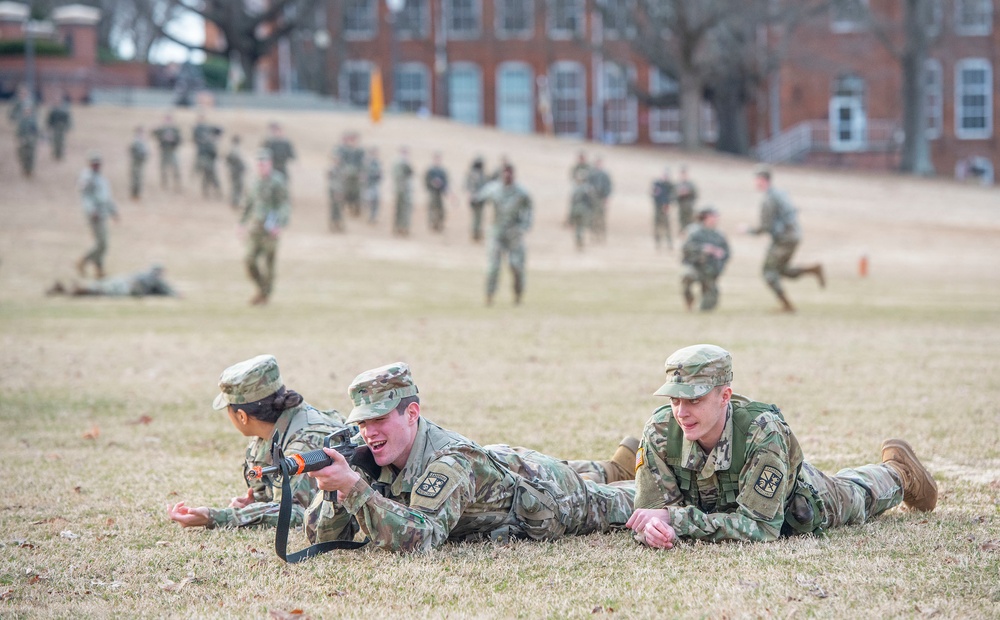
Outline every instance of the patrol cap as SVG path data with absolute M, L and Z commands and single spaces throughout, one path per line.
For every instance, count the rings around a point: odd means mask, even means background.
M 719 215 L 719 211 L 715 207 L 711 206 L 706 206 L 698 210 L 697 217 L 700 220 L 702 220 L 710 215 Z
M 216 410 L 221 410 L 228 406 L 256 402 L 278 391 L 284 385 L 274 355 L 261 355 L 233 365 L 223 371 L 219 380 L 220 393 L 215 399 L 212 407 Z
M 355 405 L 347 419 L 347 423 L 351 424 L 383 416 L 393 411 L 403 398 L 418 395 L 418 390 L 412 379 L 409 366 L 402 362 L 396 362 L 388 365 L 366 371 L 358 375 L 352 382 L 349 389 L 349 395 Z
M 764 177 L 770 179 L 772 175 L 772 170 L 770 166 L 766 164 L 760 164 L 755 167 L 754 172 L 754 177 Z
M 695 399 L 705 395 L 714 387 L 730 383 L 733 377 L 731 356 L 727 351 L 718 346 L 707 344 L 699 344 L 683 348 L 673 353 L 666 359 L 665 366 L 667 382 L 653 394 L 657 395 L 687 399 Z
M 272 151 L 267 148 L 261 148 L 256 151 L 255 159 L 259 161 L 272 161 Z
M 100 152 L 95 150 L 92 150 L 87 152 L 87 161 L 90 163 L 101 163 L 102 159 Z

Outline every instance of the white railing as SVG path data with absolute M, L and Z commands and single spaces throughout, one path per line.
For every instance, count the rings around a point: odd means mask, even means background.
M 758 160 L 770 163 L 797 161 L 814 152 L 891 152 L 897 150 L 902 143 L 903 135 L 898 123 L 891 120 L 870 120 L 865 124 L 864 135 L 860 139 L 850 143 L 831 142 L 830 122 L 823 120 L 801 122 L 772 137 L 757 144 L 753 149 Z

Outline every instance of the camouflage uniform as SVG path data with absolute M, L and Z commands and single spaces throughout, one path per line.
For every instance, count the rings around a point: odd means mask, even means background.
M 210 509 L 211 521 L 207 528 L 224 527 L 232 528 L 254 525 L 276 526 L 281 497 L 280 481 L 249 479 L 248 474 L 254 467 L 266 467 L 272 465 L 271 455 L 272 439 L 253 437 L 247 446 L 243 468 L 243 476 L 254 492 L 254 502 L 243 508 Z M 237 405 L 255 401 L 275 393 L 283 385 L 274 356 L 264 355 L 237 364 L 224 371 L 220 379 L 220 387 L 223 391 L 213 405 L 216 410 L 224 409 L 230 404 Z M 275 424 L 275 431 L 280 434 L 282 449 L 286 455 L 297 454 L 322 448 L 325 437 L 344 428 L 343 417 L 336 411 L 321 412 L 304 402 L 282 412 Z M 302 524 L 304 512 L 317 493 L 315 482 L 306 475 L 292 477 L 290 482 L 293 495 L 291 526 Z
M 144 139 L 136 136 L 130 145 L 129 150 L 130 174 L 130 197 L 134 199 L 140 199 L 142 191 L 143 171 L 146 160 L 148 156 L 148 149 Z
M 342 199 L 352 216 L 359 217 L 361 212 L 361 175 L 364 170 L 365 158 L 365 153 L 363 149 L 352 144 L 345 144 L 339 146 L 337 153 L 340 159 L 340 183 L 342 190 Z
M 381 165 L 378 159 L 370 155 L 366 160 L 365 173 L 365 185 L 363 194 L 363 198 L 368 210 L 369 215 L 368 222 L 374 224 L 376 220 L 379 208 L 380 199 L 379 192 L 379 185 L 382 178 L 382 172 Z
M 493 181 L 482 188 L 476 196 L 477 200 L 492 202 L 494 206 L 494 219 L 488 253 L 489 259 L 487 273 L 486 291 L 487 301 L 491 300 L 497 288 L 502 257 L 506 253 L 513 277 L 515 301 L 519 301 L 525 288 L 525 273 L 526 253 L 523 236 L 532 226 L 532 201 L 524 189 L 515 183 L 506 186 L 502 181 Z
M 344 205 L 344 190 L 342 170 L 342 164 L 335 160 L 334 164 L 327 170 L 327 187 L 330 217 L 330 228 L 332 232 L 344 232 L 344 227 L 343 209 Z
M 339 503 L 335 505 L 318 496 L 306 513 L 306 533 L 311 542 L 352 538 L 355 533 L 352 520 L 382 549 L 398 552 L 426 551 L 451 541 L 508 540 L 516 538 L 547 540 L 620 528 L 632 513 L 633 488 L 630 482 L 608 485 L 582 479 L 571 464 L 531 450 L 501 445 L 481 446 L 462 436 L 420 417 L 407 462 L 400 472 L 389 466 L 375 469 L 379 474 L 358 471 L 361 478 L 347 493 L 339 493 Z M 406 365 L 397 363 L 358 375 L 349 391 L 356 406 L 347 420 L 349 424 L 389 414 L 399 405 L 400 399 L 417 394 Z
M 686 441 L 669 404 L 656 410 L 646 425 L 637 458 L 635 509 L 667 509 L 670 525 L 679 537 L 710 541 L 773 541 L 781 535 L 818 532 L 834 527 L 864 523 L 902 502 L 903 495 L 900 475 L 886 463 L 842 470 L 835 476 L 825 475 L 804 461 L 801 448 L 777 407 L 733 394 L 729 404 L 721 439 L 707 454 L 696 441 Z M 695 345 L 675 352 L 666 361 L 668 382 L 655 394 L 685 399 L 701 398 L 717 385 L 728 385 L 732 378 L 731 359 L 726 351 L 711 345 Z
M 598 199 L 591 185 L 585 179 L 579 178 L 574 181 L 571 197 L 570 224 L 574 229 L 576 248 L 582 251 L 584 244 L 584 231 L 591 227 L 592 219 L 595 215 L 595 205 Z
M 439 233 L 444 230 L 445 211 L 443 197 L 448 190 L 448 176 L 443 167 L 435 165 L 427 170 L 424 181 L 429 195 L 428 216 L 428 223 L 431 230 Z
M 64 101 L 50 110 L 47 119 L 47 127 L 51 136 L 54 160 L 62 161 L 64 155 L 65 139 L 66 133 L 72 128 L 72 121 L 68 103 Z
M 465 187 L 470 195 L 470 208 L 472 211 L 471 235 L 473 241 L 480 241 L 483 237 L 483 212 L 485 204 L 482 200 L 476 200 L 475 197 L 482 188 L 487 182 L 481 159 L 479 161 L 479 166 L 473 165 L 467 173 L 465 180 Z
M 263 143 L 262 147 L 268 149 L 272 155 L 272 163 L 274 170 L 279 172 L 283 175 L 287 182 L 290 178 L 287 171 L 288 162 L 296 157 L 294 149 L 292 145 L 288 139 L 282 136 L 272 136 Z
M 216 165 L 218 154 L 216 139 L 212 134 L 206 134 L 197 145 L 197 159 L 196 167 L 201 177 L 202 194 L 206 199 L 211 192 L 216 198 L 221 198 L 222 192 L 218 176 Z
M 139 272 L 126 276 L 102 279 L 76 286 L 69 293 L 76 296 L 113 296 L 117 297 L 130 296 L 134 297 L 153 296 L 177 296 L 176 292 L 162 276 L 162 266 L 153 266 L 147 271 Z
M 724 236 L 718 231 L 707 227 L 698 222 L 688 228 L 686 241 L 682 247 L 682 280 L 683 294 L 689 308 L 693 302 L 692 286 L 696 282 L 700 283 L 702 295 L 700 309 L 706 311 L 714 309 L 718 302 L 718 291 L 717 280 L 730 256 L 729 246 Z M 724 256 L 719 257 L 705 250 L 719 248 L 724 252 Z
M 95 246 L 79 261 L 78 266 L 81 273 L 88 262 L 95 265 L 99 278 L 104 276 L 104 259 L 108 246 L 107 223 L 108 217 L 117 216 L 117 209 L 111 193 L 110 185 L 105 177 L 98 171 L 88 168 L 82 172 L 78 182 L 78 187 L 81 193 L 82 207 L 89 224 L 95 240 Z
M 694 209 L 698 194 L 696 186 L 690 180 L 684 180 L 675 185 L 675 192 L 678 208 L 679 230 L 683 233 L 687 226 L 694 221 L 695 212 Z
M 781 277 L 796 279 L 804 270 L 788 265 L 800 241 L 801 233 L 795 209 L 784 193 L 772 188 L 768 188 L 761 203 L 761 216 L 760 225 L 749 232 L 753 234 L 769 233 L 771 240 L 763 267 L 763 276 L 769 287 L 781 297 L 784 293 L 781 283 Z
M 174 189 L 179 191 L 181 187 L 181 178 L 177 150 L 182 140 L 180 132 L 176 125 L 169 123 L 161 126 L 152 132 L 158 143 L 160 154 L 160 165 L 161 187 L 166 188 L 168 183 L 168 174 L 173 177 Z
M 594 167 L 588 180 L 593 190 L 594 196 L 592 214 L 589 226 L 596 240 L 603 241 L 606 236 L 606 214 L 607 202 L 612 190 L 612 182 L 608 173 L 602 168 Z
M 392 175 L 394 185 L 395 209 L 393 231 L 396 235 L 409 236 L 412 211 L 412 188 L 410 182 L 414 171 L 407 160 L 401 158 L 393 165 Z
M 240 222 L 248 226 L 249 235 L 245 263 L 248 273 L 258 288 L 258 301 L 268 299 L 273 289 L 274 277 L 274 264 L 278 241 L 278 234 L 288 223 L 291 211 L 285 177 L 279 172 L 273 169 L 267 177 L 258 178 L 244 201 L 244 212 Z
M 570 181 L 575 184 L 578 179 L 589 179 L 591 175 L 592 169 L 590 165 L 584 162 L 579 161 L 573 165 L 570 170 Z M 566 221 L 566 225 L 570 225 L 572 214 L 569 214 Z M 499 178 L 499 175 L 494 175 L 498 178 Z
M 29 108 L 27 111 L 21 114 L 17 122 L 17 130 L 16 134 L 18 147 L 17 152 L 23 175 L 27 177 L 32 177 L 35 159 L 37 141 L 39 137 L 39 128 L 34 114 Z
M 227 155 L 225 160 L 229 175 L 230 184 L 231 188 L 230 203 L 233 208 L 237 208 L 242 200 L 244 192 L 244 179 L 246 171 L 246 164 L 237 146 L 233 146 Z
M 652 194 L 654 212 L 653 223 L 653 232 L 656 249 L 660 248 L 661 236 L 665 239 L 668 248 L 673 249 L 672 234 L 669 218 L 669 209 L 673 196 L 673 184 L 666 180 L 658 180 L 653 183 L 651 195 Z

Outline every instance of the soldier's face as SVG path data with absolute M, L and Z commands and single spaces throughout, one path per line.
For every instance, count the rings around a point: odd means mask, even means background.
M 268 176 L 271 172 L 272 168 L 272 164 L 271 160 L 267 159 L 259 159 L 257 162 L 258 174 L 262 177 Z
M 368 446 L 377 464 L 381 466 L 393 465 L 400 469 L 405 466 L 414 442 L 419 416 L 419 405 L 412 402 L 402 414 L 393 411 L 384 416 L 360 422 L 358 425 L 363 439 Z
M 728 386 L 717 386 L 701 398 L 693 399 L 671 398 L 671 404 L 674 418 L 680 426 L 685 438 L 690 441 L 697 441 L 705 451 L 709 451 L 715 447 L 721 437 L 725 424 L 725 418 L 728 404 L 732 394 L 732 389 Z
M 755 176 L 755 186 L 757 190 L 762 192 L 768 189 L 769 185 L 769 180 L 765 177 L 761 175 Z

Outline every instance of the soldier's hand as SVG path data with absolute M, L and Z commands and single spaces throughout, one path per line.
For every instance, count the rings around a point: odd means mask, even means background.
M 335 450 L 323 447 L 324 452 L 333 460 L 332 464 L 322 469 L 306 474 L 316 480 L 318 488 L 325 491 L 337 491 L 341 493 L 349 491 L 360 478 L 359 474 L 352 470 L 342 455 Z
M 669 512 L 665 509 L 637 509 L 625 525 L 634 531 L 638 540 L 651 547 L 667 549 L 672 548 L 673 544 L 677 537 L 673 529 L 669 524 Z
M 256 501 L 254 497 L 254 492 L 252 488 L 248 488 L 246 495 L 232 498 L 229 507 L 240 509 L 244 508 Z
M 211 516 L 210 509 L 206 507 L 198 507 L 194 508 L 186 506 L 184 500 L 172 506 L 168 506 L 167 511 L 168 517 L 178 523 L 183 527 L 196 527 L 209 525 L 211 521 Z

